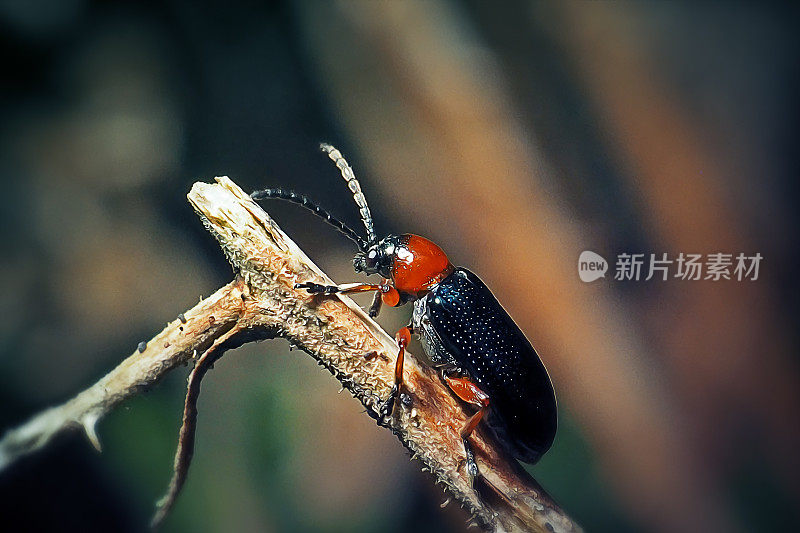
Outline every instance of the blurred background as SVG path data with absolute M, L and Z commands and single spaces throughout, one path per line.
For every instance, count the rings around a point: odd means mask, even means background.
M 550 371 L 559 397 L 560 427 L 553 449 L 530 471 L 587 531 L 796 531 L 800 525 L 800 375 L 797 355 L 798 289 L 797 180 L 798 8 L 743 4 L 536 3 L 519 1 L 323 2 L 4 0 L 0 3 L 0 176 L 3 188 L 0 231 L 0 431 L 92 384 L 176 316 L 232 278 L 229 266 L 184 199 L 192 183 L 226 174 L 247 190 L 278 186 L 303 191 L 358 228 L 357 212 L 334 167 L 316 147 L 324 139 L 347 155 L 369 199 L 379 233 L 415 232 L 429 237 L 483 278 L 534 343 Z M 456 504 L 440 510 L 444 496 L 391 435 L 361 413 L 361 406 L 307 356 L 278 339 L 229 352 L 204 382 L 195 459 L 185 488 L 165 531 L 463 531 L 466 519 Z M 143 530 L 169 479 L 187 375 L 181 368 L 152 390 L 126 403 L 98 426 L 104 452 L 98 455 L 77 432 L 0 475 L 0 517 L 9 530 Z M 617 253 L 761 253 L 758 281 L 614 281 L 612 274 Z M 351 242 L 294 206 L 264 206 L 317 263 L 339 282 L 354 281 Z M 593 250 L 612 262 L 607 278 L 583 284 L 576 273 L 582 250 Z M 410 317 L 409 309 L 385 310 L 380 322 L 392 333 Z

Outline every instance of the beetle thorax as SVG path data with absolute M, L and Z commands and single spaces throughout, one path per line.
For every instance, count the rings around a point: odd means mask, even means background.
M 369 247 L 366 251 L 358 253 L 354 259 L 355 271 L 362 271 L 368 274 L 379 274 L 392 281 L 395 288 L 401 293 L 413 298 L 419 298 L 452 272 L 454 268 L 441 248 L 426 238 L 411 234 L 390 235 Z
M 427 292 L 453 271 L 453 267 L 441 248 L 429 240 L 413 234 L 407 234 L 400 237 L 400 245 L 396 247 L 392 269 L 392 278 L 396 289 L 401 292 L 419 297 Z

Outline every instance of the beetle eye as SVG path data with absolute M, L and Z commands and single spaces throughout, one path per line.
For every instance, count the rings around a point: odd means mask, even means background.
M 375 268 L 378 262 L 378 254 L 377 250 L 373 249 L 368 252 L 368 253 L 366 262 L 368 267 L 371 268 Z

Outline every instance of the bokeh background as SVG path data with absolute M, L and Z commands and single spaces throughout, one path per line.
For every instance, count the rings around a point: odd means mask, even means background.
M 305 192 L 357 227 L 357 212 L 333 165 L 316 148 L 321 139 L 337 145 L 355 166 L 381 232 L 416 232 L 430 237 L 448 251 L 452 260 L 479 273 L 534 342 L 551 373 L 559 396 L 561 425 L 553 450 L 530 471 L 588 531 L 796 531 L 800 525 L 797 190 L 798 8 L 738 3 L 536 3 L 520 1 L 325 2 L 6 0 L 0 2 L 0 175 L 3 197 L 0 212 L 0 428 L 6 428 L 90 385 L 181 312 L 232 278 L 229 266 L 184 199 L 193 182 L 227 174 L 246 189 L 281 186 Z M 462 531 L 466 520 L 455 504 L 439 510 L 444 497 L 389 433 L 378 429 L 349 395 L 309 357 L 279 340 L 246 346 L 227 354 L 203 383 L 195 464 L 165 531 Z M 105 452 L 97 454 L 77 432 L 0 475 L 0 519 L 8 530 L 142 530 L 168 481 L 180 418 L 186 372 L 181 370 L 112 414 L 98 428 Z M 579 281 L 576 260 L 582 250 L 594 250 L 612 261 L 620 253 L 760 253 L 764 257 L 758 281 Z M 351 243 L 303 211 L 277 203 L 265 207 L 314 260 L 340 282 L 353 281 Z M 411 309 L 384 311 L 381 321 L 390 332 L 406 322 Z

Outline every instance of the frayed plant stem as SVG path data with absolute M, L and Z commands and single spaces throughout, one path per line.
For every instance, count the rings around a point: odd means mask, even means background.
M 469 438 L 481 476 L 475 486 L 464 468 L 464 450 L 459 431 L 469 415 L 435 371 L 406 351 L 404 369 L 404 390 L 411 402 L 399 405 L 391 419 L 381 419 L 379 410 L 394 384 L 394 368 L 398 350 L 395 341 L 345 295 L 313 296 L 295 287 L 297 283 L 333 283 L 241 188 L 224 176 L 214 184 L 196 183 L 187 197 L 208 230 L 213 234 L 236 272 L 236 279 L 168 324 L 166 328 L 97 383 L 64 404 L 45 411 L 0 439 L 0 468 L 48 444 L 56 434 L 73 427 L 83 427 L 91 442 L 99 445 L 94 425 L 112 408 L 151 385 L 176 366 L 186 364 L 197 354 L 201 354 L 190 377 L 173 478 L 155 520 L 161 522 L 183 485 L 192 453 L 197 399 L 201 378 L 224 351 L 248 342 L 280 336 L 312 356 L 327 369 L 364 405 L 366 413 L 391 431 L 477 523 L 494 531 L 572 532 L 581 530 L 547 495 L 528 473 L 479 427 Z

